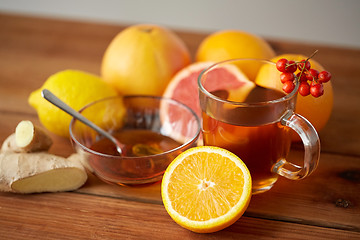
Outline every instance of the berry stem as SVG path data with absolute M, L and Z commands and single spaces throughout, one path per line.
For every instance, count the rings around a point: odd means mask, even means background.
M 307 62 L 317 54 L 318 50 L 316 49 L 305 61 L 302 68 L 301 69 L 300 75 L 298 76 L 302 76 L 302 74 L 303 74 L 305 70 L 305 66 L 306 62 Z M 299 81 L 298 77 L 296 80 Z M 315 79 L 314 75 L 313 78 L 314 79 Z
M 316 50 L 312 53 L 313 54 L 309 56 L 306 60 L 307 61 L 308 61 L 312 58 L 317 54 L 318 50 Z

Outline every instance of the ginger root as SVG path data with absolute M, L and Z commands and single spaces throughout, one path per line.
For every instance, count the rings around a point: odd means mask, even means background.
M 15 132 L 15 141 L 18 147 L 22 149 L 26 152 L 46 151 L 50 148 L 52 144 L 52 140 L 43 130 L 38 127 L 34 126 L 32 122 L 30 121 L 21 121 L 17 126 Z
M 21 152 L 29 153 L 27 152 L 47 151 L 51 147 L 52 143 L 51 139 L 43 130 L 38 127 L 33 125 L 31 121 L 26 120 L 20 122 L 17 126 L 15 132 L 6 139 L 3 144 L 1 151 L 6 152 L 5 151 L 23 153 Z
M 70 191 L 80 188 L 87 181 L 87 174 L 81 163 L 73 158 L 71 160 L 44 152 L 30 153 L 13 153 L 8 152 L 4 153 L 0 153 L 0 167 L 1 171 L 0 176 L 0 191 L 4 191 L 22 193 L 32 193 L 49 192 Z
M 87 173 L 80 161 L 81 157 L 76 154 L 71 155 L 69 158 L 65 158 L 51 154 L 46 152 L 50 147 L 52 143 L 51 139 L 39 128 L 35 126 L 29 121 L 22 121 L 17 126 L 14 134 L 10 135 L 3 143 L 0 154 L 0 191 L 23 193 L 57 192 L 62 191 L 71 191 L 79 188 L 87 181 Z

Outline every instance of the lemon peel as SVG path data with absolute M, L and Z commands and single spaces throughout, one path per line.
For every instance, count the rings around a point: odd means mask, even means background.
M 76 110 L 79 110 L 86 105 L 90 103 L 106 97 L 115 96 L 117 95 L 116 90 L 103 81 L 101 78 L 93 74 L 82 71 L 69 69 L 55 73 L 48 78 L 40 88 L 32 92 L 28 98 L 28 102 L 37 112 L 40 121 L 47 130 L 57 135 L 65 137 L 69 137 L 69 125 L 72 117 L 70 116 L 48 102 L 41 96 L 41 91 L 46 88 L 52 92 L 70 106 Z M 94 112 L 93 115 L 100 116 L 104 112 Z

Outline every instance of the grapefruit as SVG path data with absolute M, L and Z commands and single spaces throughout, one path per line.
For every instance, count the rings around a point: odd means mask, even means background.
M 198 77 L 203 70 L 215 64 L 211 62 L 195 62 L 179 71 L 172 79 L 164 92 L 164 96 L 178 101 L 190 107 L 198 116 L 201 120 L 201 110 L 199 102 L 198 83 Z M 246 98 L 247 95 L 255 85 L 252 81 L 251 82 L 241 70 L 233 65 L 223 65 L 211 71 L 208 77 L 214 78 L 209 81 L 214 84 L 210 86 L 207 86 L 207 90 L 212 91 L 226 89 L 230 85 L 236 87 L 236 94 L 231 95 L 229 100 L 237 101 L 241 101 Z
M 205 38 L 200 44 L 196 54 L 196 61 L 212 61 L 217 62 L 230 59 L 239 58 L 247 58 L 270 59 L 274 57 L 275 53 L 271 46 L 262 38 L 258 36 L 244 31 L 236 30 L 222 30 L 214 33 Z M 244 72 L 249 78 L 249 79 L 254 80 L 260 66 L 252 64 L 242 68 Z
M 333 90 L 332 86 L 331 81 L 324 84 L 324 95 L 318 98 L 314 98 L 314 97 L 310 95 L 305 97 L 298 95 L 297 99 L 296 108 L 295 112 L 301 115 L 310 121 L 315 128 L 318 132 L 322 130 L 325 126 L 329 119 L 332 111 L 333 105 Z M 274 67 L 264 65 L 260 70 L 257 77 L 255 81 L 259 86 L 270 88 L 282 91 L 282 84 L 280 80 L 280 72 Z M 307 58 L 306 56 L 298 54 L 285 54 L 274 57 L 271 61 L 276 62 L 281 58 L 285 58 L 289 60 L 300 61 Z M 325 68 L 319 64 L 316 60 L 310 59 L 311 67 L 321 72 Z M 300 138 L 296 135 L 292 140 L 300 140 Z
M 108 83 L 115 87 L 120 94 L 127 95 L 135 94 L 160 96 L 175 73 L 191 63 L 191 58 L 190 53 L 183 41 L 174 33 L 168 29 L 156 25 L 142 24 L 128 27 L 117 35 L 112 41 L 106 50 L 102 59 L 101 72 L 102 78 Z
M 197 83 L 198 77 L 203 70 L 209 67 L 214 63 L 211 62 L 201 62 L 197 63 L 193 63 L 181 70 L 173 77 L 168 85 L 165 90 L 163 96 L 169 98 L 176 100 L 188 106 L 195 112 L 198 117 L 201 117 L 201 110 L 199 104 L 198 87 Z

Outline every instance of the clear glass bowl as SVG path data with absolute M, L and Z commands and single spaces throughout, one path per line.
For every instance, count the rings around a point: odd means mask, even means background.
M 103 99 L 90 104 L 81 109 L 80 113 L 101 127 L 114 135 L 119 132 L 128 132 L 132 133 L 122 140 L 125 142 L 134 137 L 141 143 L 147 140 L 143 135 L 137 135 L 138 131 L 144 131 L 148 133 L 158 135 L 175 140 L 178 144 L 171 149 L 167 149 L 162 152 L 148 150 L 147 148 L 139 155 L 120 155 L 106 153 L 94 150 L 94 146 L 103 138 L 99 134 L 76 119 L 72 119 L 70 126 L 70 134 L 73 145 L 77 152 L 81 153 L 84 157 L 86 165 L 93 173 L 106 182 L 120 184 L 141 184 L 154 182 L 160 180 L 167 167 L 175 157 L 185 150 L 197 145 L 200 132 L 200 121 L 194 112 L 185 105 L 174 100 L 160 97 L 150 96 L 128 96 L 122 97 L 112 97 Z M 141 150 L 143 145 L 132 146 Z M 114 148 L 113 144 L 109 142 L 109 148 Z

